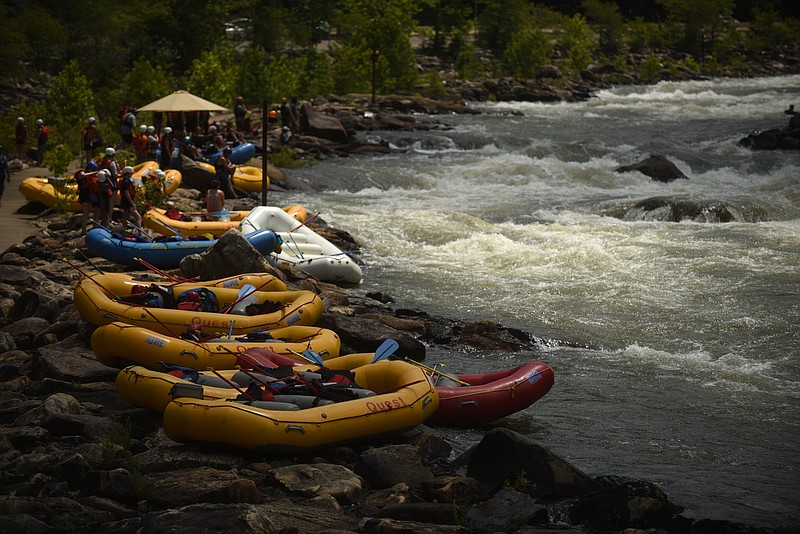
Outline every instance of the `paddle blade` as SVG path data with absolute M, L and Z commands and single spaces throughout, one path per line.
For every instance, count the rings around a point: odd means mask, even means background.
M 237 295 L 237 300 L 242 300 L 251 294 L 251 293 L 256 291 L 256 287 L 253 285 L 248 283 L 243 285 L 240 289 Z
M 389 358 L 399 347 L 399 343 L 395 340 L 390 338 L 385 340 L 376 350 L 372 363 Z
M 320 354 L 312 350 L 308 349 L 303 351 L 303 355 L 311 361 L 320 366 L 324 366 L 324 361 Z

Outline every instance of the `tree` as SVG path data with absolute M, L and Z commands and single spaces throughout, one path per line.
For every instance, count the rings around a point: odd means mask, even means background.
M 478 17 L 478 34 L 479 44 L 499 57 L 503 54 L 510 41 L 512 35 L 532 26 L 532 19 L 528 4 L 525 0 L 490 0 L 485 8 Z
M 624 20 L 616 4 L 599 0 L 583 0 L 583 6 L 586 12 L 586 17 L 595 27 L 599 37 L 599 50 L 608 56 L 613 56 L 619 54 L 622 50 L 623 46 Z
M 592 60 L 592 54 L 596 47 L 594 39 L 594 35 L 583 16 L 577 14 L 572 17 L 565 20 L 564 24 L 559 36 L 559 47 L 564 51 L 565 65 L 574 73 L 578 73 L 590 65 Z
M 223 106 L 232 107 L 236 96 L 236 71 L 233 62 L 233 57 L 230 45 L 220 44 L 212 50 L 202 53 L 200 57 L 192 62 L 188 76 L 187 87 L 188 91 Z
M 551 62 L 552 48 L 549 39 L 541 30 L 531 30 L 527 29 L 516 33 L 512 36 L 503 56 L 503 64 L 506 71 L 517 79 L 526 79 L 535 78 L 540 68 Z
M 78 153 L 81 148 L 78 132 L 81 126 L 94 111 L 94 94 L 90 88 L 88 79 L 81 73 L 77 62 L 73 60 L 69 62 L 54 80 L 49 93 L 42 107 L 42 118 L 50 127 L 50 138 L 51 142 L 65 145 L 73 153 Z
M 414 15 L 417 10 L 415 0 L 344 0 L 345 11 L 347 18 L 345 43 L 342 49 L 338 51 L 335 70 L 340 71 L 334 76 L 342 83 L 345 76 L 358 73 L 371 72 L 373 52 L 380 51 L 375 65 L 377 75 L 377 89 L 383 93 L 412 88 L 418 78 L 414 65 L 415 56 L 410 43 L 411 32 L 415 27 Z
M 656 0 L 660 4 L 666 8 L 669 20 L 682 30 L 680 37 L 675 44 L 679 50 L 693 55 L 702 60 L 704 55 L 713 49 L 714 42 L 722 28 L 731 23 L 735 0 Z

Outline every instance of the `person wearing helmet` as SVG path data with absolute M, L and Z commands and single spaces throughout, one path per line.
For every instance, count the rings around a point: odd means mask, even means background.
M 124 106 L 120 112 L 119 119 L 120 117 L 120 125 L 119 130 L 125 148 L 133 143 L 133 132 L 136 131 L 136 115 L 137 111 L 135 109 Z
M 132 222 L 137 227 L 141 227 L 142 222 L 142 218 L 136 207 L 134 200 L 136 192 L 136 187 L 133 181 L 133 176 L 134 170 L 132 166 L 126 166 L 122 169 L 121 180 L 119 184 L 120 200 L 120 207 L 123 213 L 123 220 Z
M 159 138 L 155 126 L 148 125 L 146 133 L 147 135 L 147 160 L 158 161 L 158 156 Z
M 234 199 L 238 198 L 233 188 L 231 178 L 235 171 L 235 166 L 229 161 L 228 157 L 232 151 L 229 147 L 225 147 L 220 155 L 215 159 L 215 172 L 217 180 L 220 182 L 220 187 L 225 194 L 226 198 Z
M 282 126 L 279 138 L 279 142 L 281 146 L 286 146 L 289 142 L 291 138 L 291 132 L 288 126 Z
M 137 165 L 147 160 L 147 126 L 143 124 L 139 126 L 139 133 L 133 135 L 133 142 L 135 155 Z
M 73 176 L 77 184 L 78 194 L 78 200 L 82 207 L 81 230 L 81 235 L 85 235 L 89 220 L 90 212 L 94 206 L 95 211 L 99 205 L 96 192 L 97 184 L 96 176 L 99 169 L 98 165 L 93 161 L 89 161 L 84 169 L 78 169 Z
M 37 119 L 35 122 L 37 129 L 36 133 L 37 143 L 37 164 L 41 167 L 46 150 L 49 137 L 49 129 L 42 119 Z
M 101 204 L 105 198 L 109 205 L 108 208 L 109 217 L 113 212 L 113 208 L 115 203 L 117 186 L 119 177 L 119 168 L 115 158 L 116 150 L 112 147 L 106 147 L 104 156 L 100 160 L 98 165 L 101 170 L 104 169 L 108 171 L 107 177 L 109 185 L 115 193 L 106 198 L 101 193 Z
M 25 159 L 25 149 L 28 142 L 28 131 L 24 117 L 18 117 L 16 122 L 15 129 L 17 152 L 17 158 L 24 162 Z
M 8 165 L 8 157 L 3 148 L 0 144 L 0 199 L 1 201 L 4 192 L 5 184 L 10 182 L 10 173 Z
M 95 148 L 104 144 L 104 143 L 97 126 L 95 117 L 90 117 L 85 127 L 81 131 L 81 135 L 82 145 L 88 159 L 93 159 Z
M 111 184 L 111 176 L 110 171 L 106 168 L 101 168 L 98 172 L 97 177 L 99 204 L 99 217 L 104 228 L 109 228 L 112 216 L 113 208 L 113 199 L 115 194 L 115 190 Z
M 163 169 L 167 169 L 171 168 L 171 164 L 172 156 L 175 146 L 171 127 L 167 126 L 163 130 L 160 142 L 160 167 Z

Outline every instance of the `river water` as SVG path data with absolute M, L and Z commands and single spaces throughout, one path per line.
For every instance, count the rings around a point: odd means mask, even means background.
M 441 362 L 449 372 L 495 370 L 535 358 L 553 366 L 557 381 L 549 394 L 528 409 L 500 422 L 552 449 L 592 475 L 615 474 L 657 481 L 689 517 L 726 519 L 773 526 L 800 525 L 800 475 L 798 462 L 800 413 L 800 151 L 753 152 L 737 146 L 737 141 L 753 130 L 785 127 L 789 120 L 782 112 L 791 102 L 800 105 L 800 76 L 759 79 L 720 79 L 609 89 L 582 103 L 474 103 L 481 115 L 416 116 L 432 130 L 409 133 L 379 132 L 369 135 L 391 141 L 391 155 L 331 159 L 292 173 L 327 187 L 323 192 L 279 195 L 279 202 L 299 202 L 364 243 L 364 289 L 390 293 L 400 305 L 467 320 L 484 319 L 589 347 L 543 346 L 540 350 L 513 354 L 431 348 L 426 363 Z M 634 202 L 651 197 L 724 202 L 737 208 L 742 220 L 729 223 L 685 221 L 680 223 L 621 216 Z M 614 168 L 641 160 L 655 153 L 667 155 L 690 179 L 663 184 L 638 173 L 617 173 Z M 483 430 L 448 431 L 463 444 L 477 443 Z

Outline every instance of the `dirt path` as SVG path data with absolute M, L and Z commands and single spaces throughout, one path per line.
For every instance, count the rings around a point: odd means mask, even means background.
M 28 204 L 28 200 L 19 192 L 19 186 L 23 179 L 32 176 L 45 176 L 49 175 L 49 170 L 41 167 L 31 167 L 22 171 L 11 174 L 11 182 L 6 184 L 0 207 L 0 252 L 4 251 L 13 245 L 23 242 L 25 238 L 35 234 L 36 230 L 35 224 L 36 216 L 25 213 L 20 213 L 20 208 Z

